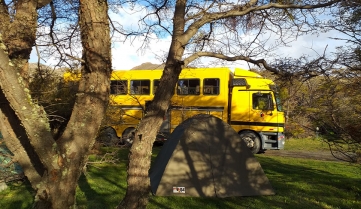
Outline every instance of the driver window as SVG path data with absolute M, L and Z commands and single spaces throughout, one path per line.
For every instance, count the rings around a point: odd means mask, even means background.
M 273 109 L 272 95 L 269 93 L 263 93 L 257 92 L 259 93 L 253 93 L 252 98 L 253 109 L 260 110 L 273 110 L 274 108 Z

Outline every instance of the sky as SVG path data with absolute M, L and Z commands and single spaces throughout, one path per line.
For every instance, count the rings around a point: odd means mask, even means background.
M 168 50 L 170 45 L 170 39 L 162 39 L 164 40 L 153 41 L 150 45 L 150 50 L 140 51 L 141 42 L 137 41 L 121 43 L 113 43 L 112 50 L 112 64 L 114 70 L 127 70 L 146 62 L 150 62 L 154 64 L 160 64 L 163 60 L 159 57 L 163 57 Z M 319 36 L 310 35 L 301 37 L 290 45 L 293 46 L 280 48 L 277 52 L 281 57 L 299 57 L 305 54 L 316 57 L 317 53 L 322 54 L 326 46 L 329 52 L 333 51 L 336 46 L 342 45 L 342 42 L 330 39 L 329 37 L 337 34 L 327 33 L 329 34 L 322 34 Z M 235 62 L 228 62 L 227 67 L 238 67 L 248 69 L 250 69 L 246 62 L 240 61 Z M 35 50 L 33 50 L 30 58 L 30 62 L 37 62 L 37 56 Z M 207 60 L 202 60 L 202 64 L 206 65 L 214 59 L 209 59 Z
M 170 45 L 171 37 L 169 36 L 162 39 L 156 39 L 149 44 L 149 50 L 143 51 L 140 50 L 142 42 L 137 39 L 129 39 L 125 43 L 112 41 L 112 66 L 114 70 L 125 70 L 130 69 L 143 63 L 148 62 L 155 64 L 160 64 L 164 61 Z M 279 48 L 276 52 L 280 57 L 291 57 L 296 58 L 306 54 L 312 56 L 316 56 L 317 53 L 322 54 L 326 46 L 328 46 L 327 51 L 330 52 L 334 51 L 335 47 L 343 44 L 344 43 L 328 38 L 338 36 L 334 33 L 330 32 L 325 34 L 302 36 L 290 44 L 290 47 Z M 139 17 L 143 14 L 139 13 L 137 17 L 130 18 L 123 15 L 130 15 L 122 13 L 115 14 L 111 12 L 110 17 L 125 28 L 137 28 Z M 235 62 L 228 62 L 223 66 L 232 67 L 230 68 L 238 67 L 246 69 L 253 66 L 249 66 L 245 61 L 237 61 Z M 208 58 L 203 58 L 201 61 L 202 66 L 217 67 L 219 66 L 210 64 L 215 59 Z M 36 50 L 32 50 L 29 62 L 37 62 Z M 47 63 L 42 64 L 51 65 L 55 61 L 48 60 Z M 266 61 L 271 59 L 265 57 Z
M 145 52 L 141 52 L 137 50 L 140 46 L 140 42 L 138 42 L 119 44 L 118 47 L 112 47 L 113 63 L 113 69 L 129 69 L 136 66 L 146 62 L 150 62 L 156 64 L 163 62 L 157 57 L 162 57 L 166 53 L 169 48 L 170 44 L 170 40 L 160 40 L 156 42 L 151 43 L 150 49 Z M 290 47 L 284 47 L 277 50 L 276 53 L 283 57 L 291 57 L 296 58 L 306 54 L 312 57 L 323 53 L 327 45 L 327 52 L 331 52 L 335 50 L 335 47 L 344 44 L 341 42 L 329 38 L 338 34 L 326 33 L 328 34 L 321 34 L 320 36 L 312 35 L 304 36 L 300 37 L 294 42 L 290 44 Z M 227 62 L 227 67 L 238 67 L 242 68 L 249 69 L 249 67 L 247 63 L 243 61 L 238 61 L 236 62 Z M 205 66 L 209 62 L 213 61 L 215 59 L 211 59 L 205 60 L 205 59 L 201 61 Z

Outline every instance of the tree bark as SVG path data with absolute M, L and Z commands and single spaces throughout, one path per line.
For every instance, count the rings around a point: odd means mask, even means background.
M 108 6 L 106 1 L 91 0 L 80 1 L 79 18 L 83 48 L 82 78 L 80 82 L 79 90 L 71 118 L 62 136 L 56 142 L 52 136 L 46 112 L 43 108 L 32 102 L 23 70 L 26 66 L 34 42 L 37 23 L 36 13 L 37 1 L 27 0 L 29 1 L 20 1 L 16 4 L 17 12 L 13 21 L 0 24 L 1 29 L 4 33 L 4 38 L 0 37 L 0 114 L 1 120 L 0 124 L 5 130 L 3 134 L 7 146 L 14 154 L 36 192 L 33 208 L 69 208 L 74 207 L 76 186 L 83 167 L 86 163 L 87 155 L 94 142 L 108 103 L 111 67 L 110 38 L 108 16 L 107 17 Z M 6 17 L 6 10 L 4 4 L 0 4 L 0 20 L 11 19 Z
M 150 167 L 152 148 L 158 131 L 163 121 L 163 118 L 170 104 L 171 97 L 173 96 L 174 92 L 168 89 L 174 89 L 183 66 L 182 58 L 184 50 L 185 41 L 183 37 L 185 22 L 185 17 L 186 0 L 178 0 L 176 4 L 173 25 L 173 31 L 172 42 L 170 47 L 168 56 L 160 83 L 154 98 L 149 107 L 145 116 L 141 121 L 135 135 L 136 136 L 131 147 L 129 157 L 127 184 L 128 184 L 126 194 L 125 196 L 117 208 L 137 209 L 146 208 L 148 203 L 150 188 L 150 182 L 148 174 Z

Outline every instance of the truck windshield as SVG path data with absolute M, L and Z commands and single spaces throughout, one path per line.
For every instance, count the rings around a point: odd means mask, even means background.
M 283 111 L 282 104 L 281 105 L 281 100 L 278 93 L 274 92 L 276 102 L 277 110 L 279 111 Z

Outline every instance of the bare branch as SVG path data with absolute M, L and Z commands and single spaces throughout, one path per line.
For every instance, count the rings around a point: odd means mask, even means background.
M 323 4 L 307 5 L 287 4 L 273 3 L 265 4 L 260 6 L 256 6 L 253 4 L 257 1 L 250 1 L 249 4 L 243 5 L 239 5 L 235 6 L 231 9 L 226 11 L 211 13 L 207 13 L 203 15 L 200 19 L 192 23 L 184 33 L 182 37 L 183 37 L 183 42 L 184 44 L 197 32 L 199 28 L 206 24 L 214 21 L 231 17 L 243 16 L 253 12 L 271 9 L 273 8 L 278 9 L 301 9 L 299 10 L 308 9 L 312 9 L 323 8 L 340 2 L 343 0 L 334 0 Z
M 249 57 L 243 56 L 232 56 L 234 57 L 227 56 L 223 54 L 219 54 L 211 52 L 198 52 L 189 57 L 184 60 L 184 66 L 188 66 L 189 63 L 200 57 L 212 57 L 228 61 L 234 61 L 241 60 L 246 61 L 250 63 L 254 64 L 260 67 L 262 66 L 273 73 L 280 74 L 280 71 L 275 68 L 274 68 L 267 64 L 267 62 L 263 59 L 254 60 Z

